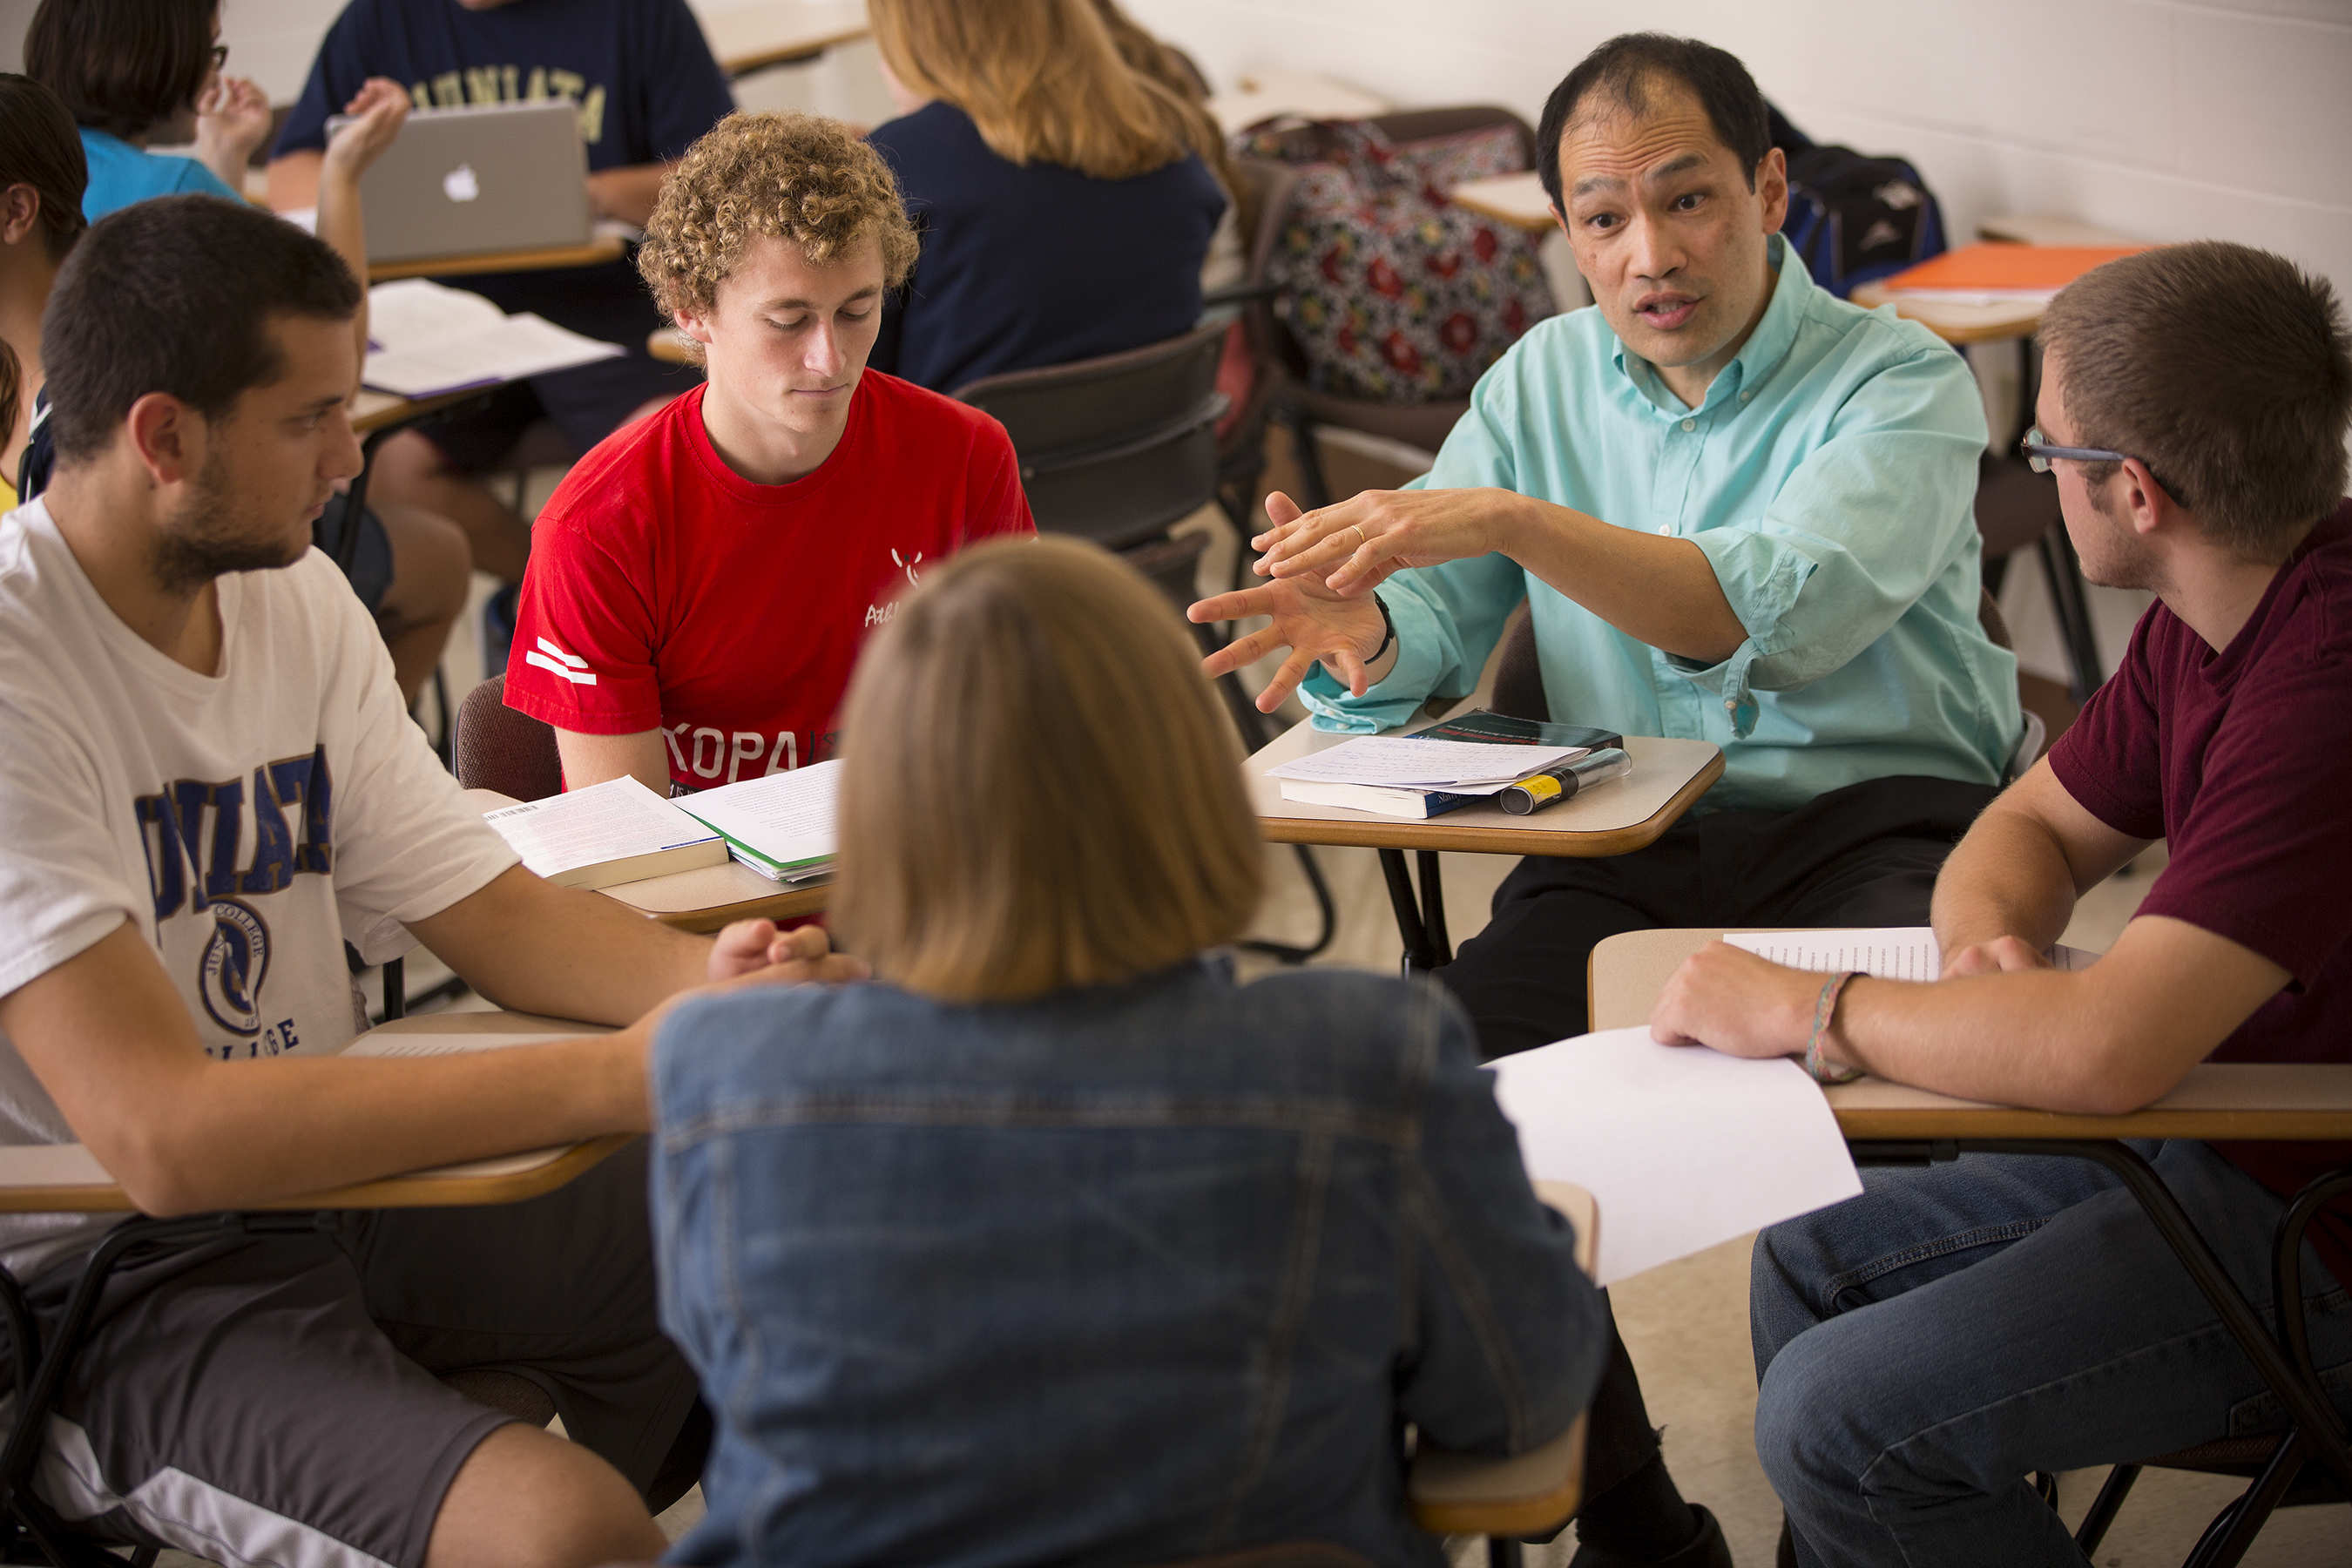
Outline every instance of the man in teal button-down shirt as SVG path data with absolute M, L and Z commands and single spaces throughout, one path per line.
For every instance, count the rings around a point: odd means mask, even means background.
M 1611 860 L 1528 859 L 1498 891 L 1492 922 L 1440 976 L 1472 1012 L 1489 1056 L 1582 1032 L 1586 953 L 1611 932 L 1662 925 L 1925 924 L 1936 868 L 1996 788 L 2021 731 L 2014 660 L 1983 634 L 1973 495 L 1988 428 L 1965 362 L 1922 327 L 1842 302 L 1816 286 L 1777 234 L 1787 207 L 1786 163 L 1769 141 L 1763 99 L 1737 58 L 1698 42 L 1637 34 L 1602 44 L 1554 90 L 1538 134 L 1539 172 L 1599 307 L 1540 322 L 1484 376 L 1431 473 L 1402 492 L 1375 492 L 1302 516 L 1286 497 L 1270 497 L 1264 585 L 1202 602 L 1194 619 L 1269 615 L 1273 622 L 1208 661 L 1213 674 L 1289 650 L 1261 706 L 1298 689 L 1324 726 L 1370 730 L 1408 721 L 1429 697 L 1471 691 L 1517 601 L 1528 598 L 1551 716 L 1638 734 L 1703 738 L 1725 747 L 1726 773 L 1690 817 L 1645 851 Z M 1630 1365 L 1621 1355 L 1595 1405 L 1579 1566 L 1727 1562 L 1710 1522 L 1695 1541 L 1655 1449 Z

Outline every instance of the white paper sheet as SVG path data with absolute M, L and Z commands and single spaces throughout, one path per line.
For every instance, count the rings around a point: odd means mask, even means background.
M 1305 781 L 1367 784 L 1380 787 L 1454 789 L 1464 785 L 1504 785 L 1582 754 L 1584 748 L 1490 744 L 1404 736 L 1378 736 L 1355 739 L 1265 771 L 1268 776 Z
M 1531 1179 L 1572 1182 L 1593 1192 L 1601 1217 L 1597 1283 L 1605 1286 L 1754 1230 L 1860 1194 L 1860 1179 L 1820 1088 L 1790 1059 L 1738 1059 L 1702 1047 L 1660 1046 L 1639 1026 L 1576 1037 L 1495 1061 L 1497 1101 L 1518 1131 L 1522 1156 Z
M 551 879 L 580 868 L 641 856 L 714 838 L 717 835 L 632 776 L 625 775 L 596 785 L 486 813 L 485 819 L 522 858 L 526 867 L 539 876 Z
M 1830 929 L 1727 934 L 1726 942 L 1790 967 L 1822 973 L 1851 971 L 1881 978 L 1931 982 L 1941 977 L 1940 945 L 1930 927 Z M 2054 967 L 2067 972 L 2086 969 L 2101 955 L 2061 942 L 2045 952 Z
M 829 860 L 835 852 L 835 804 L 841 763 L 831 760 L 687 796 L 679 802 L 680 808 L 740 846 L 746 847 L 786 869 Z

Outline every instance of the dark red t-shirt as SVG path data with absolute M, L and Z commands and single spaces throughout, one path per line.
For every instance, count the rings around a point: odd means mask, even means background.
M 2122 666 L 2050 752 L 2053 773 L 2077 802 L 2122 834 L 2168 840 L 2169 858 L 2138 910 L 2187 921 L 2264 955 L 2294 977 L 2223 1042 L 2209 1059 L 2241 1062 L 2352 1062 L 2352 810 L 2347 810 L 2346 769 L 2352 762 L 2352 500 L 2307 535 L 2228 647 L 2217 653 L 2160 602 L 2141 617 Z M 2352 1162 L 2352 1143 L 2217 1142 L 2214 1149 L 2277 1194 L 2291 1194 L 2315 1175 Z M 2338 1282 L 2352 1283 L 2352 1215 L 2340 1204 L 2313 1227 L 2313 1241 Z
M 1000 423 L 973 408 L 870 369 L 860 378 L 839 447 L 815 472 L 784 485 L 756 485 L 730 470 L 714 450 L 701 418 L 701 386 L 599 444 L 572 469 L 536 522 L 504 692 L 507 704 L 566 731 L 604 735 L 664 730 L 673 781 L 698 789 L 795 767 L 831 755 L 836 716 L 859 647 L 925 568 L 986 536 L 1034 533 L 1012 445 Z

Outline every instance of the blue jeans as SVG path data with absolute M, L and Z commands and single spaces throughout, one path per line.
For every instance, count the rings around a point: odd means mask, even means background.
M 1750 1321 L 1760 1384 L 1756 1445 L 1808 1565 L 2083 1564 L 2084 1558 L 2026 1476 L 2143 1458 L 2228 1436 L 2284 1428 L 2285 1414 L 2129 1192 L 2100 1165 L 2064 1157 L 1975 1155 L 1932 1167 L 1865 1170 L 1864 1195 L 1762 1233 L 1753 1254 Z M 2269 1317 L 2271 1236 L 2285 1203 L 2198 1142 L 2138 1144 L 2253 1308 Z M 2352 1300 L 2305 1244 L 2303 1280 L 2314 1358 L 2333 1404 L 2352 1413 Z

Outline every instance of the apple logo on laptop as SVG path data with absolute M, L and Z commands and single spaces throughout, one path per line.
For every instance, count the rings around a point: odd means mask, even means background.
M 480 193 L 478 179 L 468 163 L 462 163 L 444 177 L 442 187 L 446 197 L 455 203 L 467 203 L 477 199 Z

